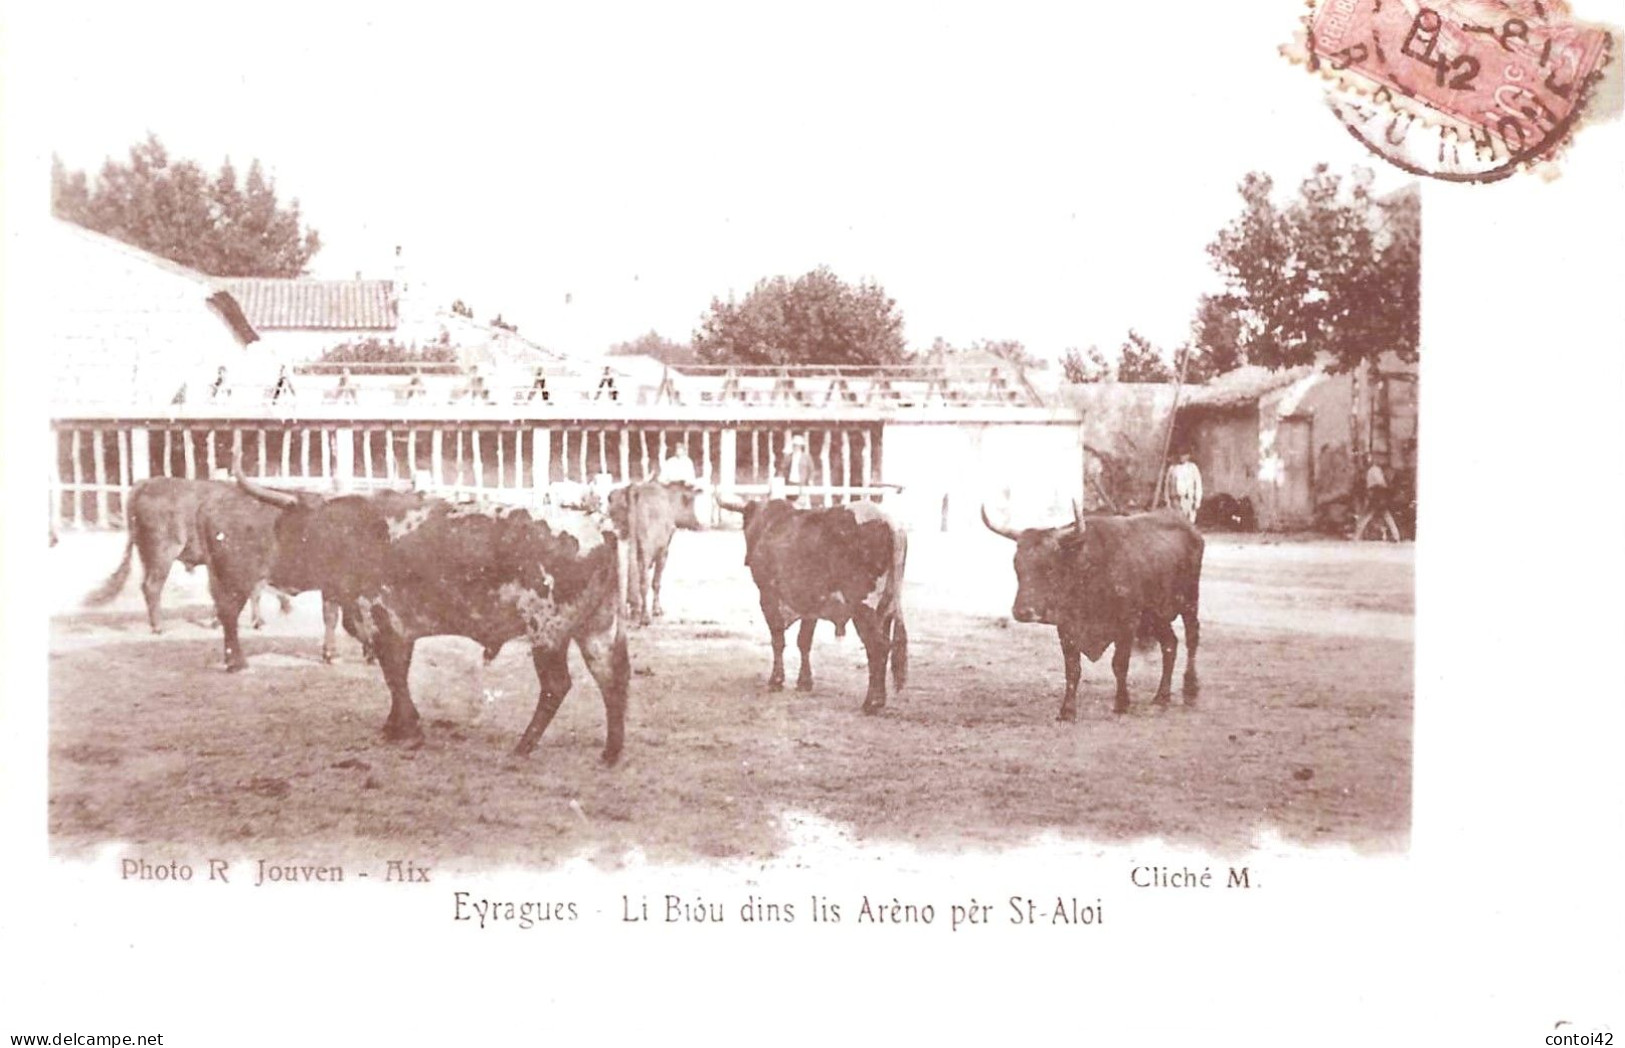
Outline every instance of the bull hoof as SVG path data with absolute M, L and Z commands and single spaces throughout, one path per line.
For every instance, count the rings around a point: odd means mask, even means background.
M 873 715 L 878 713 L 886 707 L 884 700 L 879 701 L 871 700 L 866 700 L 861 707 L 862 712 L 869 715 Z
M 663 608 L 658 605 L 656 605 L 653 611 L 653 616 L 656 618 L 664 618 L 664 613 Z
M 321 656 L 322 663 L 330 665 L 336 661 L 336 652 L 329 649 L 323 649 Z
M 163 629 L 158 626 L 151 626 L 150 631 L 152 635 L 157 636 L 163 634 Z
M 782 679 L 775 680 L 769 679 L 766 686 L 769 691 L 782 691 L 784 687 L 784 683 Z
M 1182 690 L 1184 696 L 1188 701 L 1196 698 L 1199 693 L 1199 682 L 1195 676 L 1187 675 L 1184 680 Z
M 1153 705 L 1162 706 L 1168 706 L 1171 702 L 1171 693 L 1166 691 L 1159 691 L 1151 701 Z
M 245 659 L 240 658 L 236 660 L 228 660 L 226 667 L 226 672 L 231 673 L 235 673 L 244 671 L 248 669 L 249 665 Z
M 621 751 L 619 747 L 611 748 L 607 746 L 601 755 L 601 762 L 607 766 L 612 766 L 617 763 L 621 755 Z
M 809 692 L 813 690 L 813 682 L 810 676 L 798 679 L 796 686 L 796 691 Z
M 383 731 L 384 738 L 389 742 L 413 745 L 421 745 L 424 739 L 423 733 L 420 726 L 416 723 L 404 727 L 397 724 L 386 722 Z
M 1077 711 L 1075 707 L 1063 707 L 1060 711 L 1057 717 L 1057 721 L 1062 722 L 1075 722 L 1077 718 Z
M 1112 713 L 1116 715 L 1120 715 L 1128 713 L 1129 703 L 1125 700 L 1113 703 Z

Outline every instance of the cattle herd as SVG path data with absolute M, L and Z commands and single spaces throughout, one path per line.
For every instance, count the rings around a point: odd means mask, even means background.
M 106 603 L 125 586 L 134 552 L 140 552 L 150 626 L 160 631 L 160 595 L 175 561 L 207 567 L 228 670 L 246 669 L 237 623 L 251 599 L 257 628 L 259 591 L 268 584 L 280 597 L 316 589 L 323 596 L 324 661 L 333 660 L 336 628 L 340 621 L 382 671 L 390 696 L 385 738 L 412 743 L 424 737 L 407 682 L 417 639 L 439 635 L 465 636 L 481 644 L 487 663 L 514 638 L 527 638 L 539 684 L 538 704 L 515 749 L 527 754 L 543 735 L 572 684 L 566 656 L 573 642 L 601 692 L 606 712 L 605 762 L 622 753 L 631 670 L 625 625 L 661 615 L 660 582 L 675 529 L 697 527 L 694 489 L 675 484 L 637 483 L 613 491 L 603 508 L 555 509 L 537 517 L 521 507 L 445 500 L 414 491 L 332 496 L 267 488 L 237 471 L 235 482 L 155 478 L 137 483 L 127 501 L 128 542 L 120 566 L 86 603 Z M 1117 517 L 1081 513 L 1063 527 L 1018 529 L 995 523 L 983 508 L 986 527 L 1015 542 L 1015 620 L 1056 625 L 1067 675 L 1060 719 L 1075 720 L 1082 655 L 1094 662 L 1112 647 L 1116 713 L 1128 706 L 1127 672 L 1137 642 L 1156 640 L 1164 658 L 1155 703 L 1168 703 L 1178 644 L 1172 620 L 1182 619 L 1187 646 L 1183 693 L 1189 706 L 1197 695 L 1198 608 L 1204 539 L 1185 519 L 1170 511 Z M 866 501 L 810 510 L 781 500 L 739 501 L 723 497 L 718 505 L 743 516 L 744 554 L 771 637 L 770 689 L 783 688 L 785 632 L 799 621 L 797 689 L 812 688 L 811 642 L 819 620 L 855 627 L 867 655 L 869 677 L 864 712 L 885 707 L 888 666 L 895 689 L 905 686 L 909 667 L 908 631 L 902 599 L 908 534 L 877 505 Z

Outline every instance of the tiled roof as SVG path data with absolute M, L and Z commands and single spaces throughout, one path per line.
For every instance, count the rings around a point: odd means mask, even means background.
M 1187 398 L 1184 407 L 1191 408 L 1227 409 L 1253 405 L 1263 396 L 1303 379 L 1315 370 L 1313 366 L 1305 365 L 1277 371 L 1256 365 L 1245 365 L 1212 379 L 1204 385 L 1195 387 Z
M 300 329 L 393 331 L 398 325 L 393 282 L 388 280 L 317 280 L 301 278 L 232 278 L 221 280 L 241 306 L 250 323 L 261 331 Z

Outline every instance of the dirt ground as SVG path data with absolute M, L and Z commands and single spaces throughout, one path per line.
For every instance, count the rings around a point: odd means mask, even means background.
M 537 684 L 525 644 L 514 641 L 486 668 L 473 641 L 443 637 L 420 642 L 411 681 L 428 739 L 418 750 L 386 744 L 379 732 L 389 703 L 381 675 L 344 636 L 339 665 L 321 665 L 319 599 L 306 593 L 286 617 L 267 598 L 265 631 L 244 634 L 251 671 L 226 675 L 203 573 L 176 569 L 165 595 L 166 632 L 149 634 L 135 576 L 115 604 L 88 612 L 75 604 L 118 563 L 122 534 L 67 535 L 53 550 L 49 824 L 57 852 L 71 856 L 110 841 L 256 849 L 303 860 L 340 862 L 412 852 L 439 863 L 548 865 L 580 853 L 613 864 L 634 847 L 656 862 L 771 856 L 786 844 L 786 816 L 807 812 L 846 826 L 857 839 L 907 843 L 932 852 L 1022 844 L 1041 834 L 1114 843 L 1151 836 L 1223 853 L 1244 851 L 1262 829 L 1304 845 L 1334 842 L 1374 851 L 1407 847 L 1412 793 L 1413 547 L 1210 535 L 1203 581 L 1202 696 L 1195 709 L 1150 707 L 1160 661 L 1154 650 L 1135 654 L 1130 713 L 1112 716 L 1110 659 L 1086 665 L 1078 722 L 1057 723 L 1063 668 L 1054 628 L 1010 622 L 1012 544 L 986 533 L 912 535 L 906 594 L 912 661 L 909 683 L 878 717 L 859 713 L 866 679 L 861 643 L 822 624 L 813 651 L 816 690 L 768 692 L 769 647 L 737 532 L 679 533 L 665 584 L 666 619 L 631 635 L 634 680 L 625 756 L 614 769 L 599 764 L 605 722 L 598 690 L 572 653 L 575 685 L 549 731 L 528 759 L 509 754 L 534 706 Z M 787 673 L 797 672 L 792 631 Z

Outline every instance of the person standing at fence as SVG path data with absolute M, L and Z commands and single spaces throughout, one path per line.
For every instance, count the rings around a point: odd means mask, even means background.
M 288 373 L 287 365 L 282 365 L 279 370 L 278 378 L 271 392 L 271 402 L 278 402 L 285 394 L 290 400 L 295 398 L 296 393 Z
M 611 367 L 605 366 L 597 389 L 594 395 L 595 401 L 607 393 L 610 401 L 618 401 L 618 391 L 615 384 L 614 374 Z
M 807 438 L 799 434 L 792 438 L 790 451 L 784 458 L 783 475 L 786 487 L 786 496 L 799 508 L 810 508 L 810 496 L 807 489 L 813 481 L 814 467 L 812 457 L 807 449 Z
M 356 391 L 351 380 L 351 373 L 348 367 L 344 367 L 340 374 L 335 399 L 341 402 L 356 403 Z
M 1380 464 L 1372 459 L 1364 475 L 1365 499 L 1365 512 L 1357 517 L 1354 534 L 1354 541 L 1362 541 L 1368 526 L 1375 516 L 1381 523 L 1380 536 L 1394 542 L 1401 542 L 1401 533 L 1390 509 L 1390 488 L 1386 474 Z
M 226 367 L 222 365 L 217 368 L 217 374 L 210 388 L 210 401 L 218 401 L 230 396 L 226 380 Z
M 686 441 L 678 443 L 672 454 L 662 465 L 658 479 L 662 483 L 681 483 L 693 487 L 697 486 L 697 475 L 693 461 L 688 451 Z
M 1180 454 L 1178 462 L 1168 469 L 1166 498 L 1168 505 L 1177 510 L 1194 526 L 1203 498 L 1202 474 L 1187 450 Z
M 548 389 L 545 368 L 536 367 L 532 385 L 524 399 L 528 403 L 538 400 L 545 404 L 550 402 L 550 393 Z

